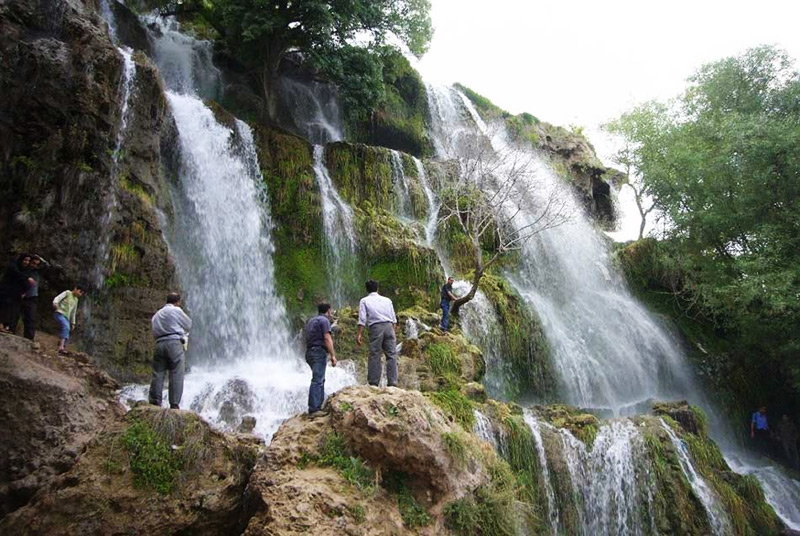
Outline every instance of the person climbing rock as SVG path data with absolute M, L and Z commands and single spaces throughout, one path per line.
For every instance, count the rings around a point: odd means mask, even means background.
M 760 406 L 758 411 L 753 413 L 751 420 L 751 439 L 755 441 L 756 447 L 765 454 L 770 454 L 770 432 L 767 414 L 767 406 Z
M 81 285 L 74 285 L 73 290 L 66 290 L 54 298 L 52 303 L 55 312 L 54 317 L 59 326 L 59 340 L 58 353 L 62 354 L 66 352 L 66 345 L 70 337 L 70 332 L 75 329 L 76 325 L 77 311 L 79 300 L 83 294 L 84 290 Z
M 50 265 L 41 257 L 37 255 L 32 255 L 29 269 L 25 272 L 28 278 L 29 286 L 21 301 L 21 309 L 23 325 L 23 336 L 28 339 L 33 340 L 35 336 L 35 327 L 39 292 L 40 274 L 40 270 Z
M 163 386 L 165 374 L 169 371 L 169 391 L 168 398 L 171 409 L 179 409 L 183 391 L 185 368 L 185 344 L 192 325 L 192 320 L 181 308 L 181 296 L 176 293 L 169 293 L 165 305 L 152 317 L 151 324 L 152 333 L 156 341 L 156 346 L 152 366 L 153 370 L 149 393 L 149 402 L 154 405 L 161 406 L 163 395 Z
M 311 318 L 306 324 L 304 332 L 306 347 L 305 359 L 311 369 L 312 375 L 308 398 L 308 413 L 312 418 L 323 414 L 321 410 L 324 399 L 324 385 L 328 357 L 330 357 L 331 366 L 335 367 L 337 363 L 331 331 L 332 310 L 329 303 L 318 303 L 318 315 Z
M 794 469 L 800 469 L 800 456 L 798 456 L 798 449 L 797 445 L 798 435 L 798 430 L 796 426 L 789 417 L 784 413 L 778 426 L 778 434 L 788 465 Z
M 368 372 L 367 379 L 369 385 L 378 386 L 382 377 L 381 354 L 386 356 L 386 367 L 387 385 L 391 387 L 397 387 L 397 353 L 395 327 L 397 323 L 397 319 L 391 299 L 378 294 L 379 285 L 375 280 L 368 280 L 365 285 L 368 295 L 361 299 L 359 305 L 358 331 L 356 341 L 358 346 L 362 346 L 362 336 L 364 328 L 368 328 L 369 344 Z
M 449 331 L 449 317 L 451 302 L 457 298 L 453 293 L 453 288 L 454 278 L 449 276 L 446 283 L 441 290 L 441 298 L 440 307 L 442 310 L 442 319 L 440 325 L 441 329 L 445 331 Z
M 23 296 L 35 281 L 26 275 L 31 263 L 32 255 L 23 253 L 7 268 L 0 283 L 0 323 L 3 331 L 14 332 L 19 319 L 21 304 Z

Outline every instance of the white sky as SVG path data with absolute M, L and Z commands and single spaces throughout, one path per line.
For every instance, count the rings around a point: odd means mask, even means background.
M 785 49 L 795 58 L 800 58 L 800 1 L 776 0 L 693 0 L 653 1 L 639 0 L 547 0 L 432 0 L 432 17 L 435 33 L 429 50 L 417 66 L 426 81 L 443 84 L 461 82 L 512 113 L 528 112 L 558 126 L 581 125 L 606 162 L 612 147 L 597 127 L 635 105 L 654 98 L 665 99 L 678 95 L 685 86 L 685 80 L 704 63 L 734 55 L 759 44 L 773 44 Z M 634 227 L 638 228 L 638 215 L 634 217 Z

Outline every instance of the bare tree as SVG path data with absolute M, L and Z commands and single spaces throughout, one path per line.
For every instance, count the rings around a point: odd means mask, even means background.
M 479 287 L 481 279 L 488 269 L 509 252 L 519 250 L 536 234 L 564 223 L 571 217 L 574 205 L 561 188 L 548 188 L 534 173 L 535 156 L 530 152 L 511 147 L 496 151 L 485 141 L 471 145 L 468 149 L 459 151 L 463 156 L 457 158 L 459 172 L 457 180 L 442 189 L 439 225 L 455 222 L 468 238 L 474 257 L 474 269 L 470 291 L 452 302 L 452 313 L 457 314 L 461 306 L 473 299 Z M 491 251 L 483 249 L 491 242 Z

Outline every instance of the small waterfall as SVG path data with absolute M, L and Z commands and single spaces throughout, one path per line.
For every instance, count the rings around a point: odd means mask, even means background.
M 538 421 L 529 410 L 525 410 L 524 419 L 530 430 L 534 438 L 536 444 L 537 456 L 544 485 L 548 507 L 548 517 L 553 536 L 559 535 L 559 514 L 557 505 L 548 467 L 547 459 L 541 434 L 540 425 Z
M 759 462 L 739 456 L 730 456 L 726 454 L 726 461 L 731 468 L 739 474 L 755 476 L 761 485 L 768 502 L 786 526 L 795 531 L 800 531 L 800 481 L 793 479 L 786 475 L 782 469 L 774 464 L 771 460 L 763 460 Z
M 284 419 L 306 409 L 310 373 L 289 333 L 284 305 L 276 290 L 272 258 L 271 221 L 265 186 L 261 178 L 252 131 L 238 119 L 232 127 L 220 124 L 200 96 L 203 77 L 193 71 L 207 59 L 208 46 L 178 33 L 177 23 L 156 22 L 155 49 L 167 52 L 157 55 L 168 86 L 166 96 L 179 133 L 181 166 L 171 194 L 175 216 L 165 236 L 176 262 L 189 313 L 194 321 L 187 361 L 194 366 L 185 381 L 184 403 L 214 424 L 229 430 L 235 429 L 244 414 L 257 417 L 256 432 L 268 439 Z M 328 393 L 355 382 L 352 363 L 328 369 L 326 380 Z M 127 386 L 120 398 L 146 398 L 146 386 Z
M 486 370 L 483 382 L 489 395 L 494 398 L 505 399 L 507 376 L 508 368 L 502 351 L 501 342 L 503 331 L 494 307 L 484 293 L 479 290 L 473 299 L 462 307 L 460 313 L 461 327 L 466 337 L 482 349 Z M 461 280 L 455 282 L 453 288 L 457 296 L 466 294 L 471 287 L 471 283 Z
M 615 420 L 603 425 L 597 433 L 592 450 L 588 451 L 583 443 L 574 438 L 567 430 L 559 429 L 562 439 L 563 450 L 584 535 L 645 535 L 653 532 L 652 498 L 653 494 L 645 468 L 636 465 L 646 463 L 642 438 L 632 423 L 627 420 Z M 638 508 L 641 503 L 647 504 L 649 508 Z
M 334 86 L 316 81 L 300 81 L 287 77 L 281 77 L 278 82 L 278 90 L 283 106 L 283 110 L 288 117 L 282 118 L 285 122 L 291 125 L 292 129 L 302 135 L 313 144 L 323 144 L 344 140 L 337 95 Z
M 409 185 L 403 166 L 402 158 L 399 152 L 395 150 L 390 150 L 390 163 L 392 172 L 393 186 L 395 197 L 396 213 L 402 218 L 406 220 L 412 220 L 414 215 Z
M 348 288 L 347 281 L 353 273 L 356 247 L 356 236 L 352 209 L 339 195 L 332 181 L 324 161 L 324 146 L 315 144 L 313 153 L 314 157 L 314 171 L 320 190 L 323 214 L 323 226 L 326 243 L 326 253 L 328 257 L 332 299 L 339 306 L 347 302 L 348 295 Z
M 677 455 L 683 472 L 697 497 L 701 502 L 707 514 L 714 536 L 723 536 L 730 533 L 731 529 L 730 521 L 715 492 L 695 469 L 688 452 L 688 448 L 663 419 L 659 419 L 661 425 L 668 435 L 673 445 Z
M 470 154 L 478 146 L 486 142 L 480 131 L 476 129 L 475 125 L 466 111 L 459 93 L 453 88 L 426 84 L 430 119 L 430 135 L 437 157 L 443 159 L 447 159 L 462 155 Z
M 475 423 L 473 427 L 473 433 L 480 439 L 489 443 L 497 452 L 498 448 L 498 443 L 496 439 L 491 421 L 483 413 L 474 408 L 473 412 L 475 419 Z

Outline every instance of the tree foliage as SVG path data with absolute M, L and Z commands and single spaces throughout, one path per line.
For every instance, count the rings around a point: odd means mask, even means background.
M 350 93 L 357 99 L 374 99 L 375 83 L 381 79 L 374 60 L 364 46 L 353 46 L 357 39 L 368 47 L 384 46 L 390 35 L 394 36 L 413 53 L 419 56 L 425 52 L 432 36 L 430 0 L 194 0 L 181 9 L 198 11 L 217 31 L 227 50 L 258 75 L 269 116 L 274 116 L 275 97 L 274 87 L 281 61 L 289 52 L 298 51 L 340 82 L 346 80 L 353 89 L 366 85 L 368 94 Z
M 685 275 L 678 290 L 684 292 L 690 304 L 735 335 L 741 347 L 753 353 L 752 359 L 777 363 L 780 371 L 800 391 L 800 364 L 795 357 L 800 349 L 798 322 L 800 318 L 800 125 L 800 78 L 787 54 L 772 47 L 758 47 L 741 55 L 705 65 L 691 78 L 687 91 L 672 105 L 649 103 L 622 116 L 616 123 L 631 148 L 628 158 L 641 177 L 643 186 L 669 221 L 666 235 L 676 256 L 680 257 Z

